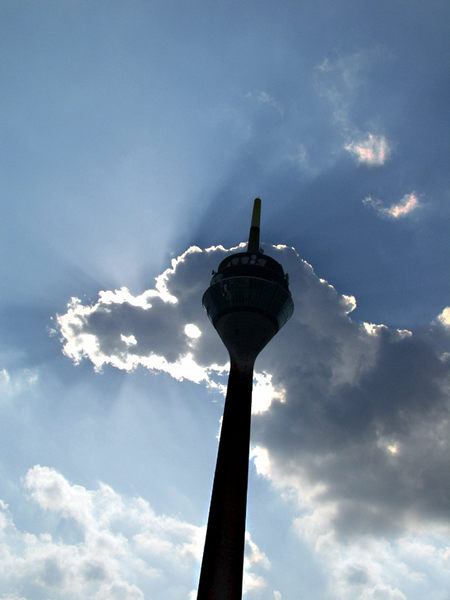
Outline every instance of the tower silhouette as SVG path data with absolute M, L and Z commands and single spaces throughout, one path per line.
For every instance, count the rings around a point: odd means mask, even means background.
M 225 258 L 213 274 L 210 285 L 203 296 L 203 304 L 211 321 L 229 352 L 230 360 L 230 369 L 204 549 L 197 600 L 241 600 L 242 588 L 248 473 L 253 375 L 254 363 L 259 353 L 293 314 L 293 304 L 288 285 L 288 278 L 277 261 L 263 253 L 259 245 L 261 200 L 256 198 L 254 204 L 247 251 L 233 254 Z

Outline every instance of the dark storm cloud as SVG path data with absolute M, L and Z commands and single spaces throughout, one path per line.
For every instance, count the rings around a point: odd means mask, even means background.
M 445 321 L 441 317 L 433 328 L 439 331 L 439 348 L 433 345 L 433 336 L 420 337 L 408 331 L 390 329 L 386 326 L 355 322 L 348 315 L 357 306 L 353 297 L 340 294 L 290 248 L 269 248 L 290 273 L 295 312 L 292 319 L 257 359 L 257 369 L 272 373 L 275 388 L 285 390 L 285 403 L 273 402 L 270 411 L 254 416 L 253 437 L 255 443 L 268 449 L 272 465 L 272 478 L 283 486 L 286 481 L 299 490 L 320 486 L 313 496 L 316 508 L 333 503 L 336 509 L 330 524 L 343 535 L 400 531 L 412 521 L 427 519 L 450 521 L 449 383 L 450 363 L 442 349 L 448 341 Z M 201 294 L 208 283 L 204 275 L 224 257 L 224 250 L 201 251 L 197 249 L 184 254 L 157 280 L 156 289 L 134 298 L 128 291 L 104 292 L 99 301 L 89 308 L 76 303 L 59 320 L 67 354 L 76 360 L 87 357 L 98 367 L 105 363 L 128 369 L 141 365 L 171 373 L 174 377 L 211 382 L 212 363 L 224 364 L 226 354 L 200 305 Z M 187 323 L 194 323 L 203 333 L 198 339 L 189 338 L 183 330 Z M 153 353 L 168 361 L 165 367 L 147 360 Z M 189 354 L 192 360 L 177 370 L 173 367 Z
M 283 382 L 286 388 L 286 404 L 273 404 L 270 417 L 256 416 L 254 422 L 256 436 L 260 443 L 268 447 L 275 462 L 275 469 L 286 475 L 298 474 L 298 486 L 305 480 L 312 485 L 324 484 L 317 502 L 338 502 L 334 524 L 341 533 L 385 532 L 403 528 L 409 519 L 432 517 L 448 521 L 450 517 L 449 454 L 449 402 L 448 391 L 449 363 L 439 358 L 434 350 L 425 343 L 410 337 L 401 338 L 381 330 L 375 363 L 352 383 L 345 383 L 334 387 L 329 385 L 330 372 L 323 369 L 312 374 L 309 363 L 285 372 Z
M 273 342 L 270 351 L 275 381 L 286 389 L 286 403 L 273 403 L 269 414 L 255 415 L 253 423 L 254 441 L 268 448 L 273 461 L 272 472 L 275 480 L 295 482 L 299 489 L 321 485 L 315 498 L 316 505 L 334 505 L 336 510 L 332 525 L 342 534 L 399 531 L 410 522 L 429 518 L 450 521 L 449 399 L 450 365 L 449 356 L 441 353 L 445 343 L 441 334 L 439 347 L 409 332 L 353 322 L 347 315 L 349 299 L 340 295 L 303 265 L 301 269 L 290 269 L 296 309 L 293 319 Z

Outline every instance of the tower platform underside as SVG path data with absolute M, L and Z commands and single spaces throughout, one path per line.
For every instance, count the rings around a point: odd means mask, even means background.
M 269 318 L 264 314 L 247 310 L 241 310 L 239 311 L 225 314 L 217 318 L 214 325 L 218 333 L 229 352 L 231 359 L 235 362 L 237 367 L 242 369 L 253 367 L 254 362 L 258 354 L 267 344 L 278 331 L 273 319 Z
M 203 303 L 213 324 L 233 359 L 239 362 L 243 361 L 247 364 L 254 361 L 257 355 L 291 316 L 293 309 L 292 299 L 289 292 L 277 282 L 272 281 L 258 277 L 240 276 L 224 278 L 212 284 L 206 291 L 203 297 Z

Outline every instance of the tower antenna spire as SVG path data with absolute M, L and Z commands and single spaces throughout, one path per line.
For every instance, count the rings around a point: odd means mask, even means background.
M 259 252 L 260 234 L 260 226 L 261 204 L 261 199 L 257 197 L 254 201 L 252 216 L 251 225 L 249 235 L 248 248 L 248 252 Z

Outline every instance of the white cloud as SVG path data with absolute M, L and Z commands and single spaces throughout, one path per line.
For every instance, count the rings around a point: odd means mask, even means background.
M 438 316 L 437 319 L 440 324 L 447 328 L 450 328 L 450 307 L 445 307 L 442 311 Z
M 356 309 L 357 305 L 356 298 L 352 295 L 348 295 L 342 294 L 341 298 L 343 299 L 341 300 L 347 304 L 347 308 L 346 313 L 348 314 Z
M 132 346 L 137 344 L 137 341 L 134 335 L 130 335 L 128 336 L 121 334 L 121 340 L 127 344 L 128 346 Z
M 448 546 L 449 527 L 440 525 L 422 526 L 412 524 L 407 533 L 396 537 L 391 537 L 384 532 L 379 536 L 364 536 L 342 540 L 337 539 L 332 524 L 337 512 L 337 507 L 330 501 L 327 505 L 315 501 L 313 496 L 308 493 L 308 484 L 303 491 L 296 487 L 295 491 L 301 505 L 300 515 L 295 521 L 294 527 L 299 535 L 312 546 L 320 562 L 327 565 L 326 571 L 330 593 L 329 597 L 337 600 L 374 599 L 404 600 L 409 598 L 435 597 L 444 598 L 441 594 L 450 587 L 450 574 L 448 568 L 449 544 Z M 373 505 L 374 519 L 380 514 Z M 325 490 L 317 488 L 315 494 L 323 494 Z
M 349 54 L 338 55 L 331 58 L 325 57 L 315 70 L 315 86 L 320 97 L 325 100 L 330 108 L 331 119 L 339 136 L 339 140 L 331 152 L 336 156 L 340 155 L 343 148 L 354 155 L 359 163 L 374 167 L 383 165 L 389 157 L 391 152 L 390 143 L 384 135 L 374 133 L 369 130 L 374 128 L 368 120 L 363 130 L 355 123 L 353 114 L 356 107 L 360 105 L 359 98 L 360 92 L 367 89 L 367 69 L 380 58 L 380 49 L 373 51 L 360 51 Z
M 329 107 L 332 122 L 338 135 L 333 148 L 329 150 L 329 155 L 340 158 L 343 150 L 352 154 L 358 164 L 370 167 L 378 167 L 387 163 L 392 151 L 392 145 L 385 135 L 373 131 L 379 128 L 378 124 L 374 126 L 369 112 L 366 122 L 362 124 L 359 117 L 357 125 L 353 114 L 361 110 L 360 93 L 367 91 L 368 69 L 374 65 L 384 53 L 381 48 L 369 51 L 361 51 L 324 58 L 315 68 L 315 85 L 320 98 L 324 100 Z
M 367 137 L 358 141 L 353 141 L 345 145 L 345 149 L 356 157 L 360 164 L 365 164 L 369 166 L 379 166 L 384 165 L 390 154 L 391 150 L 388 142 L 385 136 L 368 133 Z
M 413 191 L 412 193 L 404 195 L 399 203 L 390 207 L 387 211 L 388 214 L 395 218 L 399 218 L 408 214 L 419 206 L 419 201 L 417 196 Z
M 0 390 L 1 390 L 3 394 L 9 392 L 11 389 L 11 378 L 7 370 L 5 369 L 1 369 L 0 372 Z
M 41 512 L 39 529 L 44 533 L 30 533 L 19 529 L 14 523 L 7 506 L 0 500 L 0 524 L 2 532 L 0 543 L 0 580 L 2 588 L 9 591 L 8 595 L 0 596 L 1 600 L 20 600 L 22 596 L 40 600 L 50 597 L 54 600 L 78 600 L 83 597 L 98 600 L 141 600 L 148 598 L 165 600 L 187 598 L 195 579 L 202 553 L 205 528 L 192 525 L 170 516 L 156 514 L 147 501 L 139 497 L 131 498 L 120 495 L 106 484 L 100 484 L 97 489 L 90 490 L 80 485 L 71 484 L 64 476 L 51 468 L 36 465 L 26 473 L 25 484 L 30 498 Z M 268 559 L 247 534 L 244 585 L 250 595 L 266 588 L 267 583 L 259 571 L 269 568 Z M 50 532 L 52 520 L 47 518 L 48 513 L 66 523 L 56 536 Z
M 407 600 L 405 595 L 397 589 L 393 589 L 392 587 L 381 584 L 377 584 L 375 587 L 367 591 L 365 591 L 361 597 L 361 600 Z
M 385 207 L 380 200 L 375 199 L 370 196 L 366 197 L 363 201 L 365 205 L 373 208 L 382 215 L 397 219 L 405 216 L 409 214 L 420 206 L 419 200 L 417 195 L 414 191 L 408 194 L 405 194 L 397 204 L 394 204 L 389 207 Z
M 12 373 L 4 368 L 0 368 L 0 396 L 4 399 L 13 397 L 18 394 L 32 390 L 38 380 L 38 376 L 36 371 L 29 369 L 24 369 L 18 370 Z
M 264 371 L 260 373 L 255 373 L 252 397 L 252 414 L 259 414 L 269 410 L 274 399 L 284 403 L 284 397 L 285 391 L 281 388 L 274 387 L 271 374 Z
M 258 445 L 251 448 L 250 455 L 250 459 L 252 459 L 256 468 L 257 473 L 266 477 L 269 477 L 271 472 L 270 469 L 270 462 L 269 453 L 267 449 Z

